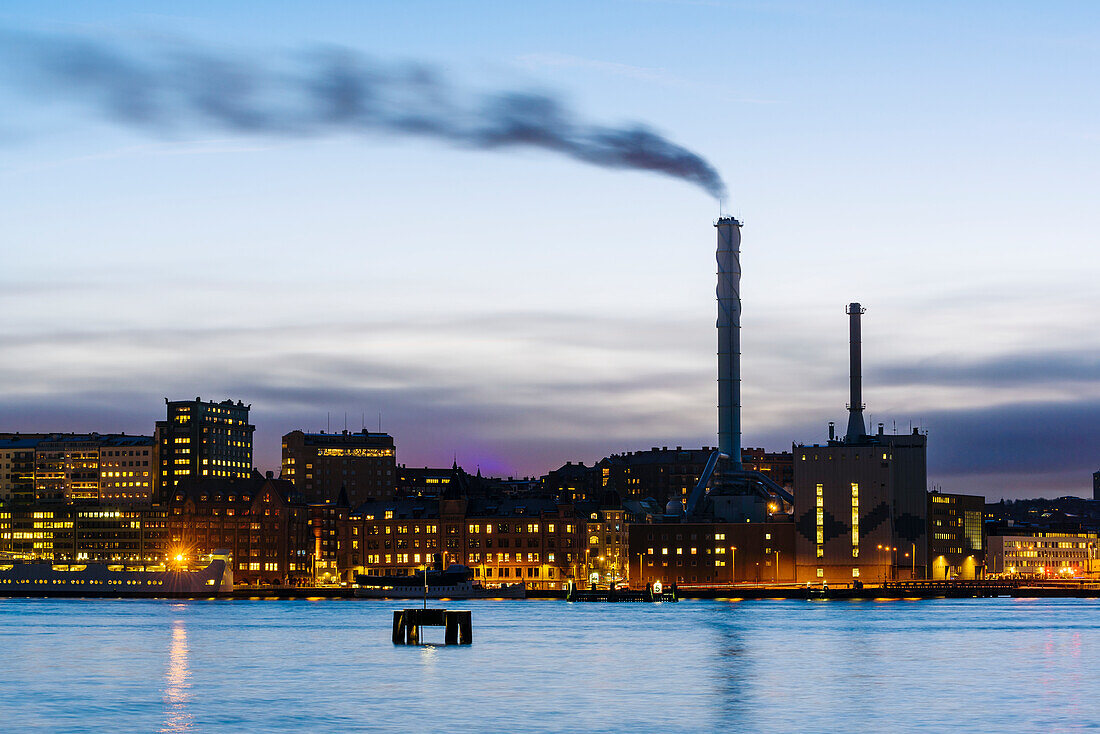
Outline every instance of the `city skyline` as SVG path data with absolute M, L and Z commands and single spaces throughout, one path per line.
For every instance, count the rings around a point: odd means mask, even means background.
M 344 428 L 377 427 L 378 413 L 407 465 L 476 464 L 497 475 L 539 475 L 564 463 L 659 445 L 714 445 L 713 202 L 693 187 L 655 175 L 607 171 L 536 152 L 471 152 L 405 140 L 149 134 L 110 124 L 68 100 L 38 105 L 5 85 L 0 94 L 13 111 L 3 128 L 7 262 L 0 295 L 8 312 L 0 368 L 2 430 L 149 431 L 163 399 L 228 398 L 253 403 L 258 466 L 278 469 L 278 437 L 294 429 Z M 929 430 L 929 481 L 952 491 L 1011 497 L 1089 493 L 1100 404 L 1094 253 L 1088 236 L 1098 222 L 1086 198 L 1096 178 L 1095 100 L 1073 93 L 1098 50 L 1084 39 L 1098 12 L 1082 4 L 1046 11 L 1014 5 L 974 9 L 788 5 L 612 3 L 567 14 L 420 4 L 437 21 L 427 39 L 409 16 L 387 8 L 352 8 L 321 20 L 300 5 L 262 28 L 244 22 L 245 10 L 196 5 L 191 17 L 154 16 L 126 3 L 51 11 L 15 2 L 0 15 L 0 27 L 124 43 L 166 35 L 228 53 L 231 45 L 259 53 L 332 43 L 384 60 L 423 61 L 474 85 L 552 90 L 600 124 L 639 120 L 713 161 L 732 189 L 729 209 L 744 219 L 743 356 L 745 445 L 781 450 L 826 439 L 826 421 L 844 422 L 847 373 L 844 303 L 864 302 L 864 372 L 869 421 Z M 716 26 L 730 29 L 730 45 L 689 43 Z M 605 33 L 610 26 L 638 21 L 629 41 Z

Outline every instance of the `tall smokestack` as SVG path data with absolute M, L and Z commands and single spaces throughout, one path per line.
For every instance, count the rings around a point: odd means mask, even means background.
M 740 222 L 732 217 L 720 217 L 715 224 L 718 235 L 717 241 L 718 361 L 718 449 L 729 456 L 729 466 L 732 471 L 741 471 L 740 380 L 740 320 L 741 304 L 739 294 L 739 285 L 741 272 L 739 260 L 740 248 Z
M 861 316 L 865 311 L 859 303 L 850 303 L 846 310 L 850 323 L 850 401 L 848 406 L 849 416 L 847 431 L 845 438 L 845 443 L 858 443 L 867 435 L 863 415 L 861 367 Z

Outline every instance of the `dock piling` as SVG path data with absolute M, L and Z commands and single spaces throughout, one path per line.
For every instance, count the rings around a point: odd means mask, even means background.
M 394 610 L 392 640 L 394 644 L 416 645 L 421 643 L 421 626 L 441 626 L 445 629 L 445 645 L 472 644 L 472 612 L 467 610 L 417 609 Z

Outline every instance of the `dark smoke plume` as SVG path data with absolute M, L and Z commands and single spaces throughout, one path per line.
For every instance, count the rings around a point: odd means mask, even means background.
M 461 147 L 488 149 L 525 146 L 539 148 L 603 167 L 652 171 L 689 181 L 721 200 L 725 195 L 725 183 L 705 159 L 640 125 L 613 127 L 585 122 L 551 95 L 511 90 L 487 95 L 458 90 L 433 69 L 422 65 L 390 65 L 374 62 L 348 50 L 327 48 L 273 60 L 231 58 L 189 45 L 172 44 L 135 54 L 103 42 L 81 38 L 3 34 L 0 39 L 4 76 L 38 99 L 80 100 L 112 119 L 128 125 L 174 133 L 192 127 L 212 127 L 240 134 L 315 136 L 341 131 L 431 137 Z

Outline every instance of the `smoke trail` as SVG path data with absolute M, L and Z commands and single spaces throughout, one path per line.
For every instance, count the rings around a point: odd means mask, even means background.
M 233 59 L 190 45 L 169 45 L 134 54 L 99 41 L 82 38 L 2 34 L 3 77 L 37 99 L 80 100 L 111 119 L 130 126 L 176 132 L 192 127 L 213 127 L 241 134 L 312 136 L 341 132 L 377 133 L 435 138 L 456 146 L 483 149 L 534 147 L 603 167 L 657 172 L 696 184 L 718 199 L 725 197 L 725 185 L 716 170 L 700 156 L 641 125 L 618 127 L 589 123 L 548 94 L 514 91 L 485 95 L 457 89 L 430 67 L 415 64 L 397 65 L 377 63 L 348 50 L 327 48 L 274 60 Z

